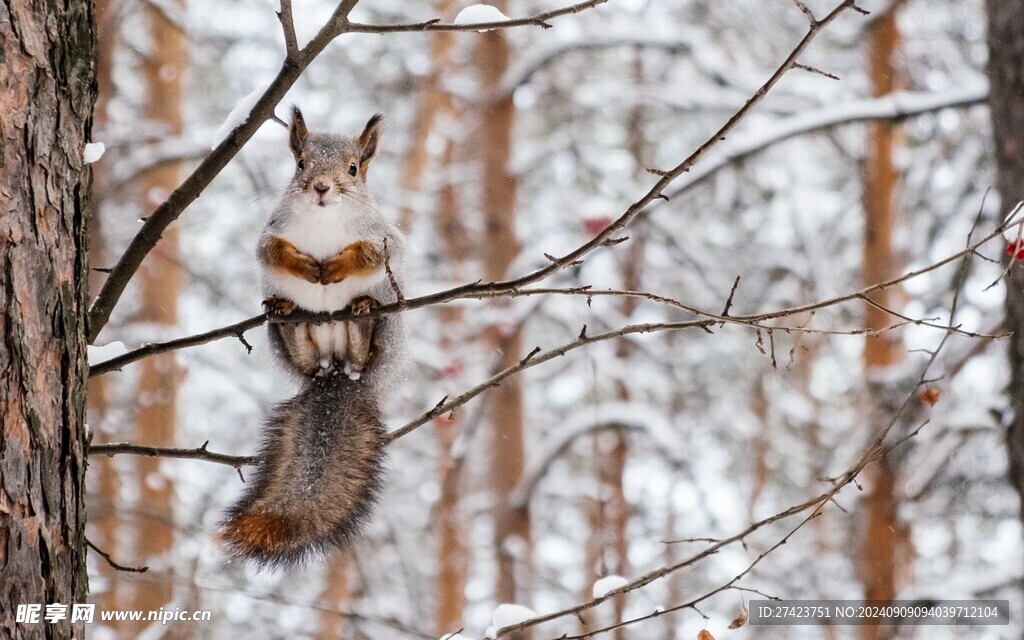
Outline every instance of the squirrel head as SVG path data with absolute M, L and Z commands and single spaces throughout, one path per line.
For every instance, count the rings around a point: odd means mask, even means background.
M 293 186 L 313 204 L 325 207 L 348 195 L 365 197 L 367 193 L 365 182 L 369 166 L 377 153 L 379 141 L 383 130 L 383 114 L 378 113 L 371 117 L 358 138 L 335 134 L 309 131 L 299 108 L 293 105 L 291 121 L 289 127 L 289 144 L 296 162 Z

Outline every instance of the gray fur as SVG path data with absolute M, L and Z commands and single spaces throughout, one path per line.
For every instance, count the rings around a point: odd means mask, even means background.
M 275 406 L 266 418 L 260 461 L 241 498 L 226 512 L 221 534 L 232 554 L 264 566 L 288 566 L 351 542 L 370 515 L 380 489 L 386 431 L 382 420 L 381 401 L 400 377 L 405 364 L 405 328 L 400 313 L 354 321 L 345 329 L 357 339 L 344 354 L 333 354 L 337 360 L 363 366 L 361 378 L 352 381 L 339 366 L 321 371 L 316 343 L 309 338 L 309 323 L 268 323 L 268 330 L 275 358 L 302 384 L 298 395 Z M 296 173 L 261 233 L 257 256 L 267 250 L 267 238 L 280 234 L 293 216 L 302 215 L 296 207 L 301 194 L 309 192 L 312 181 L 331 179 L 346 206 L 344 223 L 354 236 L 385 249 L 389 266 L 400 284 L 405 250 L 403 234 L 381 214 L 365 186 L 365 170 L 375 153 L 381 118 L 372 117 L 360 140 L 373 141 L 371 154 L 351 137 L 306 131 L 299 111 L 294 110 L 290 141 L 297 163 Z M 359 293 L 386 305 L 397 301 L 398 295 L 387 277 Z M 346 174 L 351 162 L 362 163 L 359 175 L 353 177 Z M 278 523 L 260 528 L 252 522 Z

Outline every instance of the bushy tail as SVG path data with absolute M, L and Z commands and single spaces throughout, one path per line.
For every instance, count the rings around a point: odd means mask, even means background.
M 229 509 L 222 524 L 221 537 L 233 554 L 263 566 L 285 566 L 299 563 L 311 555 L 346 545 L 358 532 L 370 514 L 380 488 L 384 454 L 385 431 L 374 389 L 365 380 L 353 381 L 342 375 L 308 379 L 304 389 L 295 397 L 276 406 L 267 417 L 260 463 L 243 496 Z

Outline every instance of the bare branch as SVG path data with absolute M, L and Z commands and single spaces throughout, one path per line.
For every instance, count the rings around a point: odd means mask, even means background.
M 293 58 L 297 56 L 299 51 L 292 12 L 292 5 L 291 0 L 280 0 L 280 10 L 277 14 L 282 27 L 284 40 L 286 47 L 286 57 Z
M 137 567 L 131 567 L 115 562 L 108 553 L 104 552 L 87 538 L 86 539 L 87 546 L 103 558 L 114 570 L 133 573 L 143 573 L 149 570 L 149 566 Z
M 153 447 L 128 443 L 122 443 L 91 445 L 88 450 L 88 455 L 99 455 L 110 456 L 118 454 L 129 454 L 153 457 L 160 457 L 201 460 L 223 464 L 239 469 L 243 466 L 257 464 L 258 458 L 254 456 L 236 456 L 212 452 L 207 449 L 208 441 L 198 448 L 188 449 Z
M 384 245 L 385 270 L 390 284 L 396 296 L 397 303 L 403 303 L 405 299 L 395 276 L 392 270 L 387 242 L 387 238 L 384 238 L 383 247 Z
M 793 0 L 794 3 L 807 18 L 812 25 L 818 22 L 812 11 L 807 7 L 805 3 L 800 0 Z
M 121 355 L 89 367 L 89 377 L 99 376 L 112 371 L 119 370 L 128 364 L 153 355 L 208 343 L 226 337 L 237 337 L 250 352 L 251 348 L 244 339 L 244 333 L 265 323 L 267 319 L 267 314 L 262 314 L 237 323 L 195 335 L 159 343 L 150 343 Z
M 794 68 L 820 75 L 833 80 L 840 80 L 840 77 L 834 74 L 826 72 L 818 68 L 800 63 L 794 63 Z

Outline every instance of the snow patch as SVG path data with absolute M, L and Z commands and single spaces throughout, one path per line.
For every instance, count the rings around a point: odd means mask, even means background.
M 226 118 L 213 135 L 211 142 L 211 149 L 215 149 L 234 129 L 245 122 L 248 118 L 253 108 L 265 91 L 268 85 L 261 85 L 242 98 L 229 113 Z
M 115 341 L 102 346 L 88 345 L 87 356 L 90 365 L 95 365 L 127 353 L 128 351 L 123 342 Z
M 84 145 L 83 158 L 85 163 L 90 164 L 96 162 L 104 155 L 105 149 L 105 144 L 101 142 L 91 142 Z
M 624 577 L 617 575 L 610 575 L 597 580 L 594 584 L 592 590 L 592 594 L 595 599 L 603 598 L 611 592 L 628 584 L 629 580 Z
M 536 612 L 529 608 L 521 605 L 507 604 L 499 604 L 492 614 L 492 626 L 488 628 L 488 635 L 492 636 L 496 635 L 495 631 L 524 622 L 537 616 Z
M 510 19 L 497 8 L 491 5 L 483 4 L 473 4 L 462 9 L 457 15 L 454 20 L 454 25 L 490 23 L 507 21 Z M 492 29 L 483 29 L 480 31 L 489 31 Z
M 448 634 L 441 637 L 440 640 L 472 640 L 472 639 L 460 633 L 456 632 L 454 633 Z

